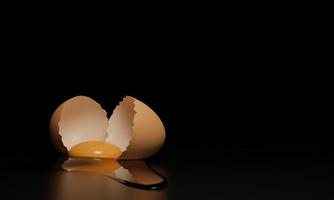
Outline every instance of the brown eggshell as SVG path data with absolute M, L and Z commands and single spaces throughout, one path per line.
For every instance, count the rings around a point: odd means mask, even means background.
M 67 149 L 68 148 L 64 147 L 62 140 L 61 142 L 61 137 L 59 134 L 59 128 L 58 124 L 60 120 L 61 113 L 63 106 L 66 103 L 63 103 L 56 109 L 51 118 L 50 123 L 50 134 L 51 140 L 53 144 L 56 148 L 58 150 L 63 153 L 67 153 Z
M 130 141 L 130 145 L 128 146 L 126 151 L 122 154 L 121 159 L 143 159 L 151 156 L 159 150 L 163 144 L 165 140 L 165 129 L 162 122 L 156 113 L 152 109 L 142 102 L 135 98 L 131 97 L 133 99 L 135 115 L 133 121 L 133 135 Z
M 87 141 L 104 141 L 107 136 L 106 130 L 108 125 L 108 119 L 106 116 L 106 112 L 102 109 L 100 105 L 90 98 L 83 96 L 78 96 L 68 100 L 58 107 L 54 113 L 51 119 L 50 124 L 50 131 L 52 140 L 58 150 L 65 153 L 71 149 L 75 145 Z

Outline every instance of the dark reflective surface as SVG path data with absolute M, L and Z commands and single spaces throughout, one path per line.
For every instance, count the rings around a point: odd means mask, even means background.
M 166 155 L 155 160 L 149 160 L 147 165 L 168 178 L 168 186 L 160 190 L 144 190 L 127 186 L 102 174 L 82 172 L 69 172 L 51 169 L 63 161 L 52 163 L 48 167 L 46 160 L 40 163 L 30 164 L 25 161 L 18 162 L 18 159 L 11 159 L 13 165 L 20 165 L 19 169 L 15 170 L 3 169 L 0 173 L 0 194 L 7 199 L 52 199 L 56 200 L 67 199 L 183 199 L 240 199 L 304 199 L 334 199 L 334 156 L 329 152 L 316 151 L 316 149 L 308 151 L 298 146 L 297 150 L 281 151 L 275 150 L 264 152 L 253 149 L 248 151 L 217 153 L 212 151 L 205 155 L 190 155 L 186 153 L 180 153 L 176 155 Z
M 166 194 L 167 190 L 157 191 L 151 191 L 139 189 L 132 187 L 127 186 L 105 176 L 97 174 L 76 172 L 74 173 L 62 172 L 58 172 L 53 174 L 49 176 L 49 180 L 48 195 L 50 199 L 59 200 L 81 199 L 85 200 L 92 199 L 136 199 L 141 200 L 150 199 L 163 200 L 167 199 Z
M 162 187 L 162 183 L 166 186 L 164 177 L 159 174 L 167 175 L 167 169 L 161 164 L 149 166 L 144 161 L 139 160 L 135 161 L 124 161 L 120 162 L 113 160 L 102 160 L 98 159 L 94 161 L 90 158 L 85 159 L 60 157 L 52 162 L 47 162 L 47 160 L 32 158 L 32 161 L 35 160 L 35 164 L 27 163 L 22 158 L 19 170 L 4 169 L 0 173 L 0 195 L 9 199 L 19 199 L 23 198 L 34 199 L 68 200 L 111 199 L 163 200 L 167 199 L 168 187 Z M 6 162 L 12 166 L 20 164 L 20 159 L 11 159 Z M 69 171 L 61 170 L 62 167 Z M 2 169 L 6 166 L 2 164 Z M 155 184 L 157 188 L 152 188 Z M 120 174 L 121 171 L 126 174 Z

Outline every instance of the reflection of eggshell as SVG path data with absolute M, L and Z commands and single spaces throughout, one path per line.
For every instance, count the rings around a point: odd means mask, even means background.
M 77 96 L 66 101 L 57 108 L 52 117 L 50 123 L 50 128 L 51 138 L 56 148 L 63 153 L 70 151 L 72 156 L 87 157 L 91 157 L 112 158 L 116 159 L 121 155 L 121 159 L 140 159 L 149 157 L 158 151 L 163 144 L 165 139 L 165 130 L 161 121 L 152 109 L 137 99 L 128 96 L 123 99 L 115 109 L 109 120 L 106 116 L 106 112 L 102 109 L 100 105 L 90 98 L 83 96 Z M 75 147 L 75 151 L 71 148 Z M 121 151 L 122 155 L 118 152 Z
M 163 182 L 164 180 L 161 176 L 147 166 L 145 162 L 142 160 L 135 160 L 133 161 L 123 161 L 120 163 L 122 167 L 128 170 L 131 175 L 132 179 L 134 179 L 137 183 L 144 184 L 144 185 L 147 184 L 147 185 L 152 184 L 157 184 Z
M 70 158 L 64 162 L 61 167 L 66 171 L 75 172 L 89 172 L 103 174 L 112 178 L 122 183 L 129 182 L 137 184 L 149 186 L 150 185 L 155 185 L 163 183 L 165 180 L 164 178 L 149 167 L 146 164 L 143 160 L 136 160 L 128 161 L 130 160 L 119 162 L 117 160 L 111 159 L 84 158 L 83 158 Z
M 47 194 L 48 199 L 57 200 L 71 200 L 69 199 L 86 200 L 105 199 L 118 200 L 124 199 L 131 200 L 165 200 L 169 199 L 168 196 L 168 188 L 160 191 L 143 190 L 135 188 L 129 187 L 114 180 L 107 176 L 104 176 L 100 174 L 90 173 L 83 173 L 77 172 L 73 173 L 63 172 L 56 172 L 48 174 L 48 183 L 45 187 L 45 191 Z

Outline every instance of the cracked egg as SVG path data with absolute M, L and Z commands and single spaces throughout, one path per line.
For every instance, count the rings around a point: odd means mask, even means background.
M 64 102 L 56 109 L 51 118 L 50 123 L 50 129 L 51 139 L 54 145 L 60 152 L 69 154 L 69 156 L 78 157 L 91 157 L 100 158 L 123 159 L 143 159 L 151 156 L 159 150 L 165 141 L 165 130 L 163 124 L 158 116 L 152 109 L 142 102 L 132 97 L 127 96 L 117 105 L 109 119 L 105 110 L 97 102 L 90 98 L 85 96 L 76 96 Z

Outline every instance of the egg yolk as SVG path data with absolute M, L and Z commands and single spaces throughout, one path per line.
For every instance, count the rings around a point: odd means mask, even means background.
M 86 157 L 101 158 L 105 158 L 118 159 L 121 155 L 122 153 L 120 149 L 116 146 L 112 144 L 102 141 L 89 141 L 81 143 L 80 143 L 72 147 L 69 152 L 69 156 L 76 157 Z

